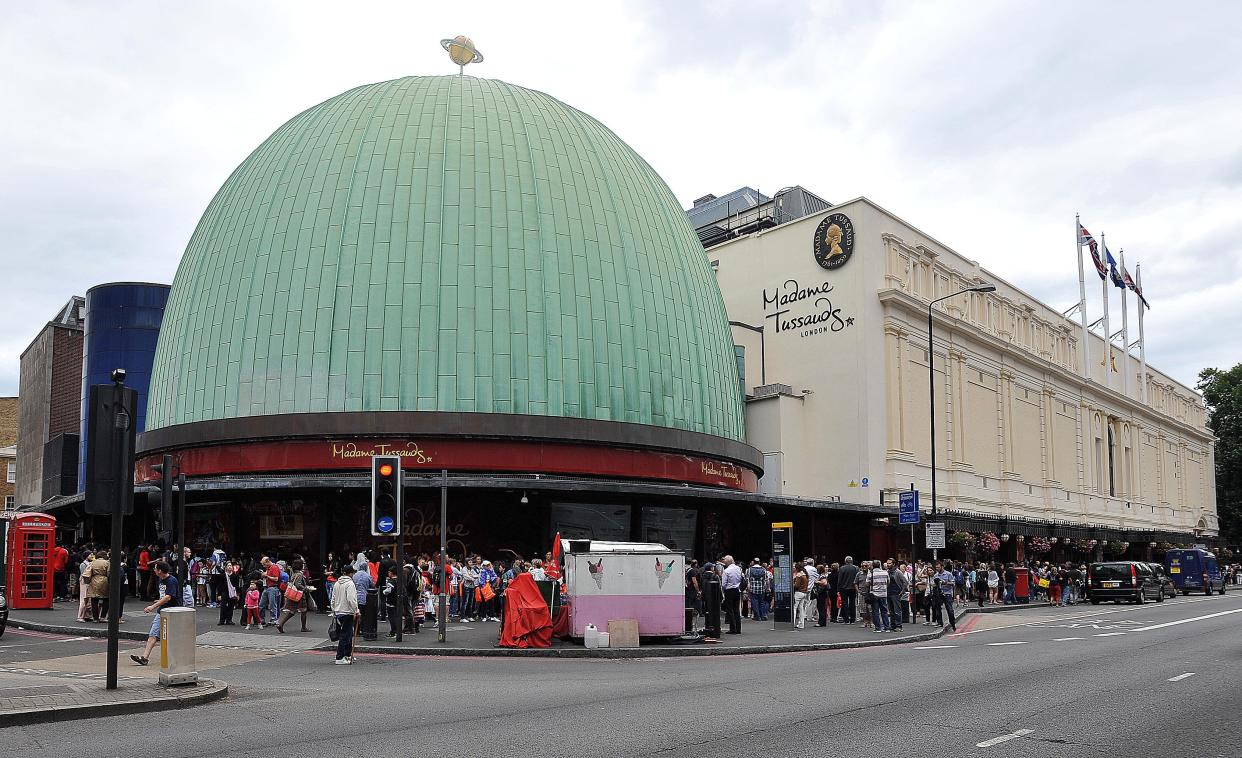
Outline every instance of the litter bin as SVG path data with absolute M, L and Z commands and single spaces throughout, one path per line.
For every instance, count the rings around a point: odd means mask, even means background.
M 375 641 L 378 636 L 377 627 L 379 598 L 377 589 L 373 587 L 367 590 L 365 604 L 361 612 L 361 625 L 360 636 L 367 641 Z
M 164 685 L 174 685 L 197 684 L 197 675 L 195 661 L 196 631 L 195 609 L 186 607 L 175 607 L 161 611 L 160 636 L 160 659 L 159 682 Z

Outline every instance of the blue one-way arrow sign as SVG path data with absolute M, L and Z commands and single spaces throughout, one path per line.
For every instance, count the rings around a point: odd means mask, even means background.
M 913 491 L 902 491 L 899 495 L 899 524 L 915 524 L 920 523 L 919 492 Z

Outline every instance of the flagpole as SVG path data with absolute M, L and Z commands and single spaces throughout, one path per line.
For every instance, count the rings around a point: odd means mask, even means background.
M 1103 353 L 1104 385 L 1111 389 L 1111 379 L 1110 375 L 1111 361 L 1111 334 L 1109 320 L 1109 289 L 1110 283 L 1109 278 L 1106 274 L 1102 279 L 1103 317 L 1103 326 L 1104 348 Z M 1102 251 L 1106 252 L 1105 234 L 1101 232 L 1100 246 Z
M 1088 341 L 1089 336 L 1086 306 L 1086 295 L 1084 265 L 1082 254 L 1082 237 L 1080 219 L 1076 213 L 1075 236 L 1077 241 L 1079 284 L 1080 297 L 1079 309 L 1081 324 L 1081 353 L 1082 371 L 1084 378 L 1090 379 L 1090 369 Z
M 1122 370 L 1123 386 L 1123 392 L 1128 398 L 1130 389 L 1130 380 L 1128 360 L 1130 356 L 1128 334 L 1128 305 L 1127 288 L 1122 288 L 1122 308 L 1123 362 Z M 1121 270 L 1123 273 L 1127 271 L 1124 264 L 1124 247 L 1119 252 Z
M 1140 398 L 1141 402 L 1147 404 L 1147 366 L 1145 354 L 1144 317 L 1145 305 L 1140 297 L 1138 304 L 1138 323 L 1140 354 L 1140 369 L 1141 373 Z M 1136 265 L 1135 280 L 1138 288 L 1141 292 L 1141 263 Z

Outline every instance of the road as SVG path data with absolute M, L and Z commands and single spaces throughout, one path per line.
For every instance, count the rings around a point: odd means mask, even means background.
M 757 656 L 625 660 L 454 659 L 368 656 L 352 667 L 331 665 L 332 656 L 311 652 L 216 657 L 203 673 L 229 681 L 233 694 L 227 701 L 161 717 L 139 716 L 0 730 L 6 755 L 57 758 L 68 754 L 192 756 L 314 755 L 484 755 L 859 756 L 880 755 L 1074 758 L 1078 756 L 1242 756 L 1241 699 L 1236 684 L 1242 677 L 1242 592 L 1220 597 L 1190 597 L 1142 606 L 1079 606 L 1066 610 L 1035 607 L 1018 612 L 967 617 L 960 633 L 931 643 L 851 650 Z M 81 661 L 98 655 L 99 643 L 80 640 L 0 649 L 0 666 L 47 666 L 46 649 L 63 646 Z M 30 650 L 19 662 L 8 650 Z

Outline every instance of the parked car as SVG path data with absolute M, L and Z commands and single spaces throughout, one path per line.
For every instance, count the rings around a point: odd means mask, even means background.
M 1209 596 L 1214 591 L 1225 595 L 1225 581 L 1214 554 L 1199 548 L 1169 550 L 1166 554 L 1164 562 L 1166 573 L 1176 586 L 1184 595 L 1194 591 L 1200 591 Z
M 1171 598 L 1176 597 L 1178 593 L 1177 587 L 1172 580 L 1167 574 L 1163 565 L 1159 563 L 1149 562 L 1147 564 L 1157 576 L 1161 583 L 1163 594 Z
M 1089 564 L 1087 583 L 1090 601 L 1094 606 L 1105 600 L 1112 600 L 1117 603 L 1125 600 L 1142 604 L 1150 600 L 1162 602 L 1165 596 L 1160 580 L 1152 569 L 1146 563 L 1135 561 L 1114 561 Z

